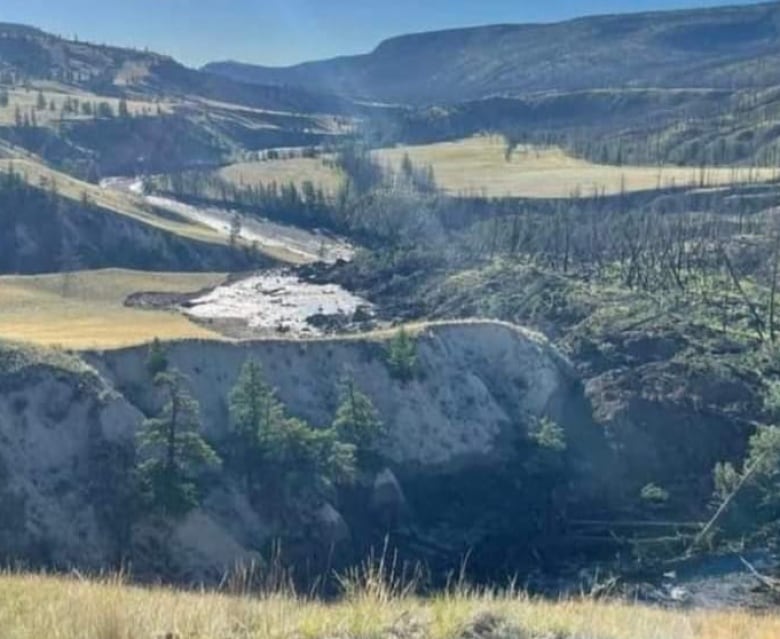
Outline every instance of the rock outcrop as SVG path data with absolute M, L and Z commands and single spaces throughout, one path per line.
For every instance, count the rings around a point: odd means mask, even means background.
M 541 336 L 507 324 L 478 322 L 433 325 L 422 328 L 416 338 L 418 361 L 413 380 L 396 380 L 387 364 L 386 343 L 380 336 L 303 342 L 270 341 L 247 343 L 189 341 L 169 344 L 169 364 L 187 375 L 200 405 L 206 436 L 218 441 L 229 433 L 227 398 L 245 361 L 257 359 L 291 413 L 318 427 L 329 426 L 336 408 L 340 375 L 350 373 L 375 404 L 388 432 L 378 452 L 387 468 L 365 481 L 365 495 L 356 490 L 342 501 L 311 503 L 308 525 L 313 540 L 324 545 L 352 545 L 359 550 L 402 524 L 406 536 L 428 535 L 451 518 L 451 500 L 425 507 L 430 486 L 492 482 L 492 491 L 518 481 L 506 473 L 523 454 L 517 451 L 531 424 L 544 417 L 564 425 L 582 500 L 597 492 L 608 450 L 599 430 L 592 427 L 582 391 L 566 360 Z M 153 569 L 154 540 L 147 533 L 122 524 L 121 491 L 110 476 L 125 462 L 141 421 L 157 407 L 146 365 L 146 347 L 84 354 L 78 359 L 36 355 L 3 376 L 0 397 L 0 537 L 0 555 L 58 566 L 98 567 L 138 551 L 134 566 Z M 191 579 L 214 579 L 237 562 L 252 560 L 277 537 L 286 534 L 285 524 L 252 502 L 235 481 L 223 476 L 210 486 L 200 508 L 165 533 L 173 549 L 165 558 L 173 574 Z M 462 550 L 477 533 L 453 523 L 447 531 L 452 547 Z M 509 511 L 520 505 L 492 500 L 498 509 Z M 529 494 L 524 497 L 544 507 L 545 497 Z M 487 527 L 479 535 L 497 533 Z

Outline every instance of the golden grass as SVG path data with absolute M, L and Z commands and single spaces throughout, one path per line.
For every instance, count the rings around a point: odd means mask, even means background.
M 59 121 L 63 117 L 68 120 L 91 120 L 93 116 L 86 116 L 81 113 L 62 114 L 62 107 L 67 99 L 74 98 L 82 102 L 88 102 L 94 105 L 103 102 L 108 103 L 116 115 L 118 112 L 120 99 L 113 97 L 104 96 L 51 82 L 34 84 L 29 90 L 22 88 L 13 88 L 9 90 L 9 104 L 5 107 L 0 107 L 0 125 L 12 125 L 15 121 L 15 115 L 17 107 L 21 110 L 22 115 L 30 115 L 31 111 L 35 111 L 35 117 L 38 125 L 45 126 L 51 125 Z M 151 101 L 135 100 L 127 100 L 128 110 L 132 116 L 157 115 L 158 104 Z M 36 110 L 39 90 L 43 92 L 46 102 L 46 109 Z M 162 103 L 158 106 L 165 113 L 171 112 L 173 106 L 168 103 Z M 56 110 L 50 110 L 50 106 L 53 101 Z
M 227 244 L 227 238 L 212 229 L 189 221 L 182 218 L 178 220 L 159 215 L 143 203 L 141 199 L 126 193 L 102 188 L 96 185 L 82 181 L 32 160 L 19 158 L 0 158 L 0 172 L 8 172 L 11 168 L 31 185 L 47 188 L 52 188 L 54 184 L 59 194 L 72 200 L 80 201 L 85 194 L 91 202 L 109 211 L 132 218 L 139 222 L 185 238 L 197 241 L 220 244 Z
M 239 186 L 244 185 L 248 186 L 267 185 L 274 182 L 280 185 L 293 183 L 300 188 L 305 181 L 309 181 L 329 195 L 334 195 L 343 182 L 343 174 L 338 170 L 328 166 L 319 158 L 292 158 L 284 159 L 236 163 L 223 168 L 218 172 L 221 177 Z
M 616 166 L 600 165 L 570 156 L 558 147 L 518 146 L 508 162 L 505 155 L 506 147 L 503 138 L 496 136 L 478 136 L 458 141 L 418 146 L 402 146 L 375 151 L 375 156 L 380 162 L 398 168 L 406 153 L 417 166 L 433 166 L 438 186 L 452 195 L 485 195 L 493 197 L 509 196 L 539 198 L 568 197 L 576 192 L 586 196 L 599 192 L 612 194 L 656 189 L 660 187 L 698 185 L 702 182 L 700 168 L 665 166 Z M 722 167 L 718 168 L 708 167 L 704 173 L 704 184 L 709 187 L 752 180 L 771 180 L 780 177 L 780 172 L 772 168 L 757 169 Z
M 164 340 L 191 338 L 219 339 L 221 337 L 193 323 L 175 311 L 147 310 L 124 307 L 124 301 L 130 294 L 138 292 L 192 292 L 223 282 L 223 274 L 188 274 L 141 272 L 110 269 L 106 270 L 35 276 L 0 276 L 0 339 L 34 344 L 40 346 L 58 346 L 75 350 L 117 348 L 146 343 L 157 337 Z
M 780 635 L 780 617 L 742 612 L 675 612 L 636 605 L 599 603 L 587 600 L 552 602 L 531 600 L 521 595 L 459 592 L 423 599 L 410 596 L 387 596 L 380 591 L 360 590 L 340 602 L 329 604 L 281 595 L 256 597 L 184 592 L 162 588 L 147 589 L 127 586 L 116 580 L 97 582 L 29 575 L 0 575 L 0 635 L 4 639 L 153 639 L 164 637 L 206 639 L 317 639 L 336 638 L 453 639 L 470 636 L 479 639 L 555 637 L 585 639 L 777 639 Z M 499 620 L 497 629 L 490 633 L 491 619 Z M 481 619 L 482 632 L 473 622 Z

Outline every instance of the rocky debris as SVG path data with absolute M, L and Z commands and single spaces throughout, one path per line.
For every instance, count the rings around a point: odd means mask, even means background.
M 304 282 L 291 272 L 280 270 L 273 270 L 255 274 L 240 280 L 219 286 L 201 296 L 188 299 L 181 309 L 188 317 L 218 327 L 241 326 L 240 337 L 265 337 L 282 335 L 310 337 L 349 330 L 356 312 L 363 318 L 370 313 L 371 305 L 365 300 L 334 284 L 321 285 Z

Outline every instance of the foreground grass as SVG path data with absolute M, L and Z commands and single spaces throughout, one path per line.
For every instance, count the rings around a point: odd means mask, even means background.
M 438 186 L 453 195 L 484 195 L 494 197 L 510 196 L 540 198 L 568 197 L 576 192 L 588 197 L 596 193 L 612 194 L 650 190 L 675 186 L 698 186 L 703 182 L 708 187 L 736 183 L 776 179 L 780 174 L 773 168 L 755 169 L 728 167 L 706 167 L 703 172 L 700 168 L 669 166 L 622 166 L 600 165 L 570 156 L 558 147 L 519 146 L 507 161 L 505 140 L 496 136 L 479 136 L 458 141 L 416 146 L 401 146 L 377 151 L 374 156 L 382 163 L 398 168 L 407 153 L 415 165 L 433 167 Z
M 588 639 L 776 639 L 780 634 L 780 617 L 736 612 L 675 612 L 628 604 L 605 604 L 587 600 L 554 602 L 534 601 L 520 595 L 469 593 L 445 594 L 429 599 L 388 595 L 383 589 L 363 588 L 341 602 L 330 604 L 281 595 L 253 597 L 128 587 L 117 580 L 90 582 L 66 578 L 0 575 L 0 635 L 5 639 L 146 639 L 158 638 L 237 639 L 271 638 L 290 639 L 360 638 L 427 639 L 521 639 L 533 638 Z
M 71 349 L 116 348 L 146 343 L 156 337 L 165 340 L 191 338 L 218 338 L 219 336 L 191 322 L 181 314 L 171 311 L 145 310 L 125 307 L 124 302 L 129 295 L 139 292 L 188 293 L 221 283 L 225 275 L 211 273 L 201 274 L 157 273 L 110 269 L 106 270 L 35 276 L 0 276 L 0 338 L 42 346 L 60 346 Z

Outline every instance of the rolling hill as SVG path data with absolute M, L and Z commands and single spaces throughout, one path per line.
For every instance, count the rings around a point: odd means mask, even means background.
M 623 86 L 644 87 L 761 87 L 780 83 L 780 2 L 684 11 L 599 16 L 552 24 L 498 25 L 407 35 L 386 40 L 369 54 L 301 64 L 283 69 L 228 62 L 207 64 L 204 70 L 239 81 L 267 85 L 294 86 L 383 102 L 417 103 L 456 102 L 494 95 L 553 90 L 565 91 Z
M 297 88 L 284 88 L 244 83 L 209 73 L 187 68 L 169 57 L 150 52 L 69 40 L 25 25 L 0 23 L 0 74 L 4 78 L 26 83 L 36 80 L 55 82 L 108 95 L 147 96 L 155 98 L 167 96 L 214 99 L 250 107 L 289 112 L 325 113 L 344 112 L 354 109 L 348 101 L 332 96 Z

